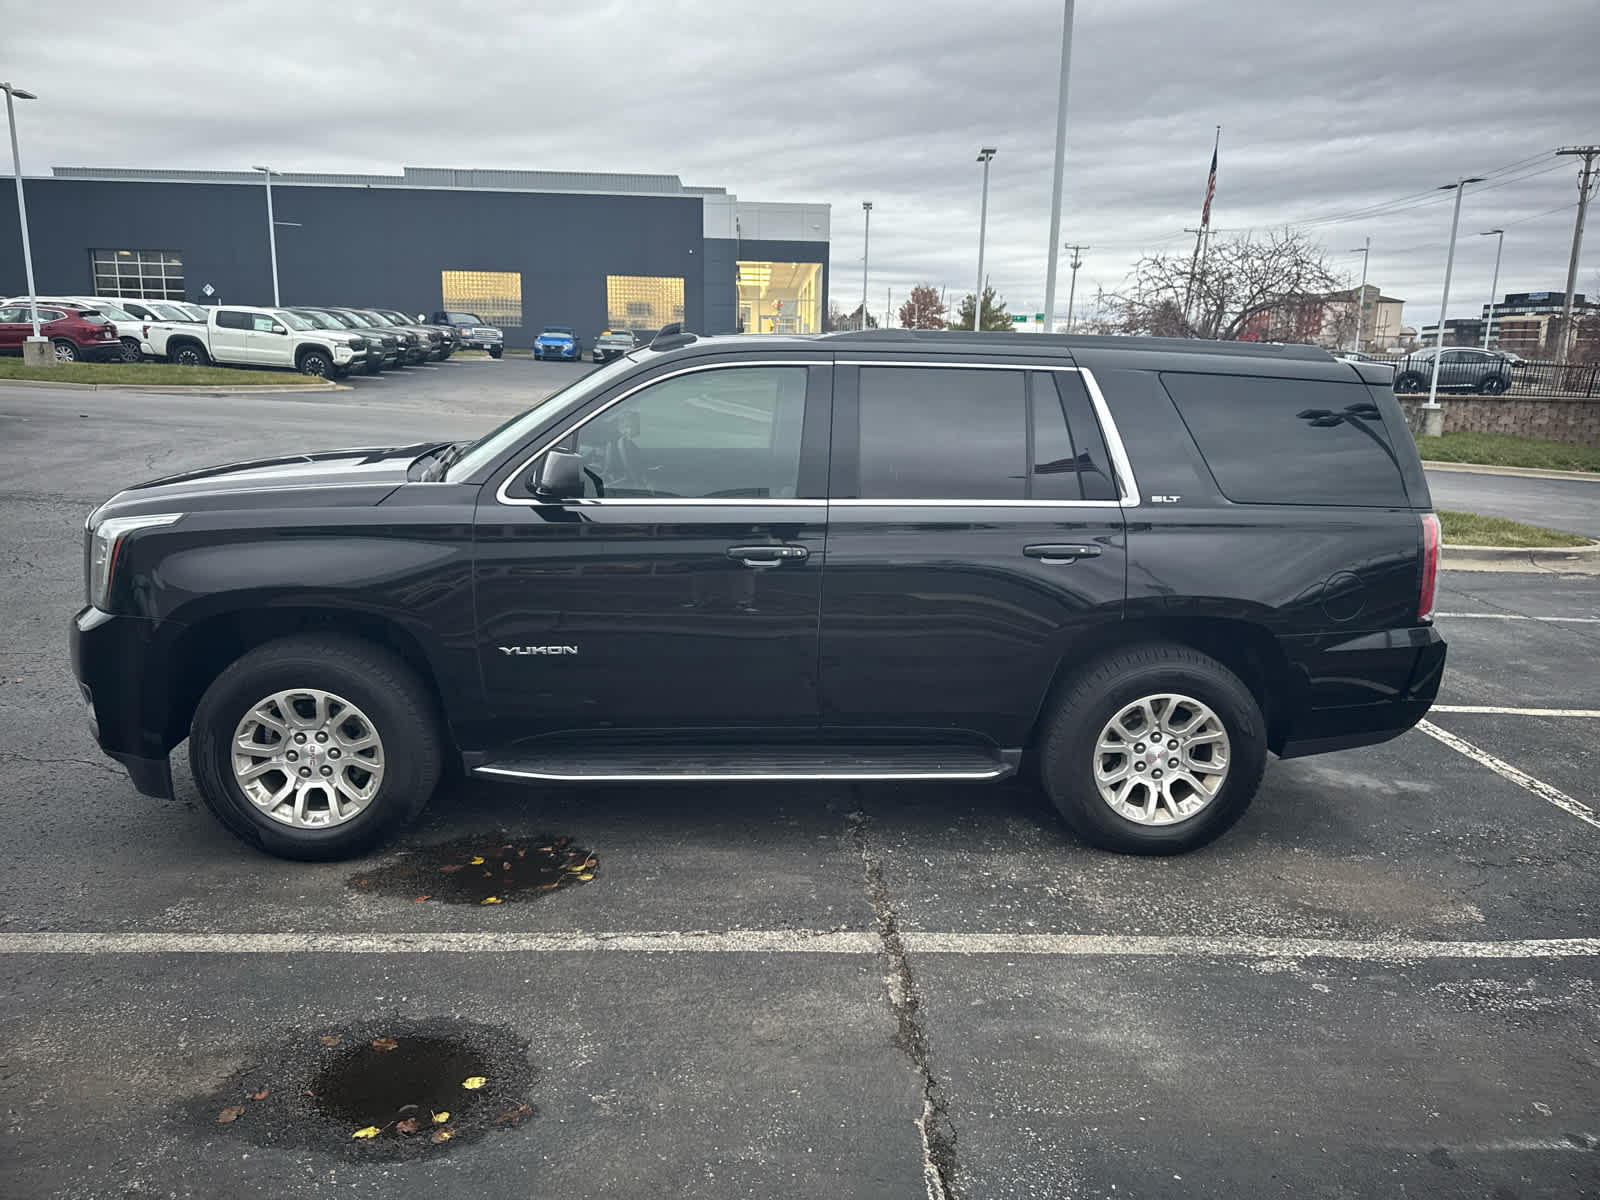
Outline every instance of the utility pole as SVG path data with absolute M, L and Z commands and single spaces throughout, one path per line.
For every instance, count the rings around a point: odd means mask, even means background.
M 1361 338 L 1365 306 L 1365 292 L 1370 256 L 1370 235 L 1365 240 L 1365 247 L 1349 251 L 1353 253 L 1362 253 L 1364 257 L 1361 284 L 1356 296 L 1354 344 L 1352 349 L 1359 354 L 1361 347 Z
M 892 288 L 888 288 L 886 295 L 886 315 L 884 323 L 884 328 L 893 328 Z
M 1071 272 L 1067 310 L 1067 325 L 1066 332 L 1071 333 L 1074 322 L 1074 304 L 1076 275 L 1082 264 L 1081 252 L 1091 247 L 1086 245 L 1068 244 L 1063 248 L 1073 251 L 1073 257 L 1069 264 Z M 1053 330 L 1048 309 L 1047 310 L 1045 332 L 1049 332 Z
M 1058 114 L 1054 163 L 1052 200 L 1043 331 L 1050 332 L 1053 328 L 1058 259 L 1058 242 L 1060 231 L 1066 137 L 1070 57 L 1075 0 L 1065 0 L 1058 98 Z M 1068 322 L 1070 328 L 1070 300 Z
M 863 201 L 862 206 L 864 213 L 863 285 L 863 293 L 860 328 L 864 331 L 867 327 L 868 254 L 870 242 L 870 215 L 873 205 L 871 201 Z
M 1490 348 L 1491 333 L 1493 326 L 1499 273 L 1503 243 L 1504 229 L 1497 228 L 1489 231 L 1485 231 L 1479 236 L 1497 236 L 1497 250 L 1490 296 L 1486 319 L 1483 345 L 1486 350 Z
M 1579 181 L 1580 196 L 1566 283 L 1566 292 L 1563 309 L 1560 361 L 1566 362 L 1573 339 L 1574 297 L 1588 201 L 1594 189 L 1594 160 L 1600 153 L 1600 146 L 1590 145 L 1579 147 L 1563 147 L 1556 152 L 1557 156 L 1581 156 L 1583 160 Z

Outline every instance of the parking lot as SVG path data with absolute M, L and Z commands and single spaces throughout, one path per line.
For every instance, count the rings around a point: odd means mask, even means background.
M 1045 799 L 1020 784 L 525 788 L 477 782 L 452 785 L 396 847 L 361 863 L 294 865 L 252 853 L 211 821 L 177 753 L 178 802 L 143 798 L 92 743 L 66 662 L 65 626 L 82 593 L 82 518 L 96 502 L 128 483 L 214 461 L 325 446 L 473 436 L 588 369 L 507 357 L 386 373 L 316 397 L 118 394 L 0 388 L 0 538 L 6 651 L 0 662 L 0 954 L 0 1195 L 97 1197 L 302 1195 L 844 1197 L 1600 1196 L 1600 953 L 1594 881 L 1600 862 L 1600 576 L 1446 571 L 1438 606 L 1451 657 L 1438 707 L 1424 726 L 1381 747 L 1270 765 L 1259 799 L 1238 827 L 1209 849 L 1176 860 L 1117 858 L 1074 843 Z M 459 1138 L 404 1152 L 320 1115 L 317 1072 L 346 1047 L 385 1037 L 455 1036 L 478 1048 L 497 1098 Z M 440 866 L 565 840 L 598 860 L 588 875 L 496 905 L 439 903 Z M 1575 521 L 1594 527 L 1600 482 L 1562 491 Z

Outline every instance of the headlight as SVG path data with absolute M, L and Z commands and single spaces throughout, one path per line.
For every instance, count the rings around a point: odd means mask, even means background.
M 106 518 L 91 528 L 87 570 L 87 602 L 103 611 L 107 609 L 110 588 L 119 551 L 123 541 L 128 535 L 142 529 L 171 525 L 182 518 L 181 512 Z

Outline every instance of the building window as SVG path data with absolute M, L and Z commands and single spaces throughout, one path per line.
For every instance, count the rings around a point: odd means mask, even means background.
M 181 301 L 185 299 L 182 256 L 176 251 L 93 249 L 91 255 L 95 292 L 96 296 Z
M 737 282 L 741 315 L 741 331 L 749 333 L 803 334 L 821 332 L 821 303 L 820 299 L 821 265 L 817 263 L 794 263 L 739 261 L 737 265 Z
M 607 322 L 610 327 L 637 330 L 656 330 L 669 323 L 685 321 L 684 296 L 684 281 L 681 277 L 624 276 L 607 275 Z
M 523 322 L 520 272 L 505 272 L 444 270 L 440 273 L 443 309 L 464 311 L 479 317 L 488 324 L 499 327 L 520 327 Z

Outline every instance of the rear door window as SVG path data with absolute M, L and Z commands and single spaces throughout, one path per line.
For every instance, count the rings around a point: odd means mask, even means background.
M 242 330 L 252 328 L 253 324 L 252 314 L 227 310 L 216 312 L 216 325 L 221 328 L 238 329 Z
M 1378 407 L 1365 388 L 1356 383 L 1171 372 L 1161 374 L 1162 382 L 1205 459 L 1222 494 L 1235 503 L 1409 507 L 1397 456 Z
M 1024 500 L 1028 476 L 1025 371 L 1004 369 L 862 367 L 859 372 L 859 496 L 864 499 Z

